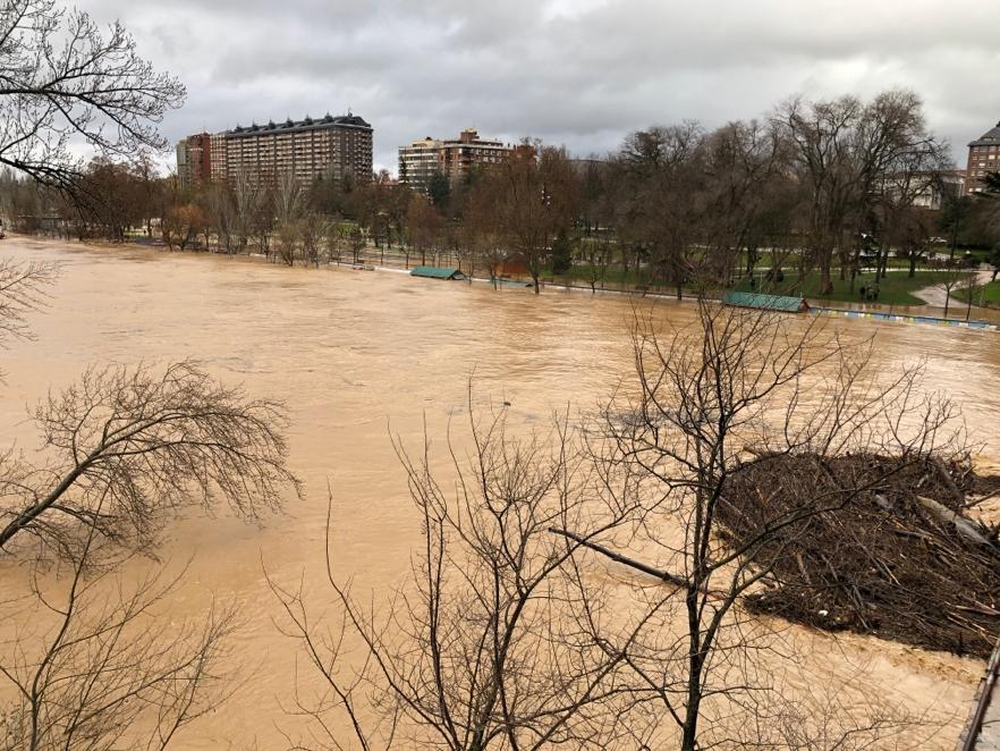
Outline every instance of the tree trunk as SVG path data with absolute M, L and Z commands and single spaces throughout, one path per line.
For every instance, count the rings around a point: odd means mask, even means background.
M 698 751 L 697 739 L 700 704 L 702 697 L 702 673 L 704 665 L 703 647 L 700 642 L 701 628 L 698 603 L 698 588 L 690 587 L 687 594 L 690 636 L 689 672 L 687 684 L 688 692 L 683 721 L 680 751 Z
M 819 294 L 822 295 L 828 295 L 832 293 L 834 289 L 832 279 L 829 259 L 825 259 L 821 266 L 821 278 Z

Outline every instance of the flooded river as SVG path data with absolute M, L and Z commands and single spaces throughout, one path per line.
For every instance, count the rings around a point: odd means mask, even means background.
M 305 500 L 289 499 L 286 513 L 249 526 L 222 512 L 214 519 L 191 513 L 170 526 L 159 555 L 165 560 L 192 564 L 170 607 L 178 620 L 202 613 L 213 596 L 242 604 L 246 623 L 237 636 L 236 651 L 251 677 L 222 709 L 190 730 L 177 748 L 246 748 L 255 739 L 260 749 L 285 748 L 283 732 L 297 733 L 296 720 L 282 710 L 291 706 L 298 646 L 275 629 L 278 607 L 266 585 L 263 568 L 282 583 L 305 577 L 305 588 L 320 602 L 327 596 L 321 582 L 328 482 L 333 496 L 334 563 L 343 575 L 355 577 L 356 592 L 394 588 L 409 572 L 411 547 L 421 531 L 389 436 L 417 449 L 426 423 L 433 449 L 442 448 L 449 424 L 466 427 L 470 378 L 477 402 L 508 402 L 515 426 L 545 425 L 554 410 L 592 410 L 632 366 L 628 335 L 632 304 L 627 298 L 552 291 L 536 296 L 527 291 L 417 279 L 391 272 L 289 269 L 252 260 L 121 249 L 95 249 L 9 238 L 0 247 L 5 256 L 58 262 L 62 268 L 47 310 L 30 316 L 36 341 L 13 343 L 5 353 L 0 415 L 8 435 L 28 449 L 38 445 L 23 411 L 51 388 L 71 383 L 89 363 L 160 362 L 195 357 L 226 383 L 243 383 L 253 396 L 282 399 L 291 411 L 291 466 L 305 482 Z M 996 419 L 1000 411 L 1000 334 L 934 326 L 830 320 L 850 338 L 876 333 L 878 366 L 887 370 L 923 354 L 927 359 L 927 384 L 961 402 L 974 439 L 990 456 L 1000 456 Z M 942 732 L 940 748 L 952 748 L 981 668 L 978 663 L 858 638 L 840 640 L 803 633 L 819 662 L 831 669 L 861 659 L 874 685 L 897 692 L 918 709 L 933 707 L 953 719 Z M 662 302 L 654 315 L 681 322 L 694 319 L 690 305 Z M 0 565 L 5 593 L 24 581 L 17 567 L 8 562 Z

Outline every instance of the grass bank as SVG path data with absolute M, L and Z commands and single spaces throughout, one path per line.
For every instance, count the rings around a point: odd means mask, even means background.
M 878 288 L 878 298 L 873 301 L 883 305 L 922 305 L 926 303 L 913 293 L 924 288 L 959 280 L 969 275 L 968 272 L 938 271 L 917 271 L 912 278 L 904 271 L 890 271 L 883 279 L 877 279 L 874 273 L 864 274 L 855 278 L 853 292 L 848 281 L 834 277 L 834 292 L 828 295 L 820 295 L 820 274 L 816 272 L 807 275 L 802 279 L 794 272 L 786 273 L 783 282 L 771 284 L 758 284 L 755 290 L 777 294 L 800 295 L 810 299 L 832 302 L 861 302 L 866 299 L 861 293 L 862 286 L 867 289 L 876 284 Z M 748 280 L 744 280 L 734 288 L 741 291 L 754 291 Z

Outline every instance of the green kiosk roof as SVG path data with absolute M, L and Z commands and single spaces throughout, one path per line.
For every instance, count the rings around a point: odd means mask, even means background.
M 809 310 L 809 306 L 803 297 L 797 297 L 731 291 L 725 293 L 722 298 L 723 304 L 739 307 L 786 312 L 804 312 Z
M 467 278 L 458 268 L 454 268 L 427 266 L 418 266 L 411 270 L 410 274 L 414 276 L 440 279 L 455 280 L 463 280 Z

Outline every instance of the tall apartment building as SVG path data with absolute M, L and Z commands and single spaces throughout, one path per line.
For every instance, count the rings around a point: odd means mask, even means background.
M 505 161 L 514 151 L 514 146 L 498 141 L 480 139 L 477 130 L 470 128 L 461 132 L 457 140 L 439 140 L 428 137 L 399 148 L 399 181 L 410 186 L 414 190 L 426 193 L 435 174 L 444 174 L 453 184 L 465 177 L 477 166 L 487 166 Z
M 214 179 L 223 179 L 227 174 L 227 140 L 225 132 L 217 133 L 210 135 L 209 144 L 211 163 L 211 172 Z
M 410 186 L 415 191 L 427 193 L 433 176 L 440 171 L 438 155 L 442 145 L 442 141 L 428 137 L 424 139 L 412 142 L 410 146 L 399 147 L 398 152 L 399 167 L 398 172 L 399 183 Z
M 253 125 L 213 134 L 200 134 L 183 139 L 177 147 L 178 177 L 182 186 L 194 186 L 206 180 L 231 180 L 243 172 L 255 181 L 271 181 L 281 174 L 290 172 L 301 184 L 308 185 L 318 177 L 340 179 L 350 172 L 360 181 L 371 180 L 373 160 L 373 128 L 363 118 L 352 114 L 336 117 L 329 115 L 315 120 L 309 117 L 299 121 L 288 120 L 279 124 Z
M 981 192 L 984 188 L 982 179 L 986 173 L 1000 171 L 1000 121 L 996 126 L 977 139 L 968 144 L 969 152 L 966 172 L 965 191 L 966 195 Z
M 189 136 L 181 141 L 177 146 L 177 176 L 182 187 L 192 187 L 212 179 L 211 141 L 213 137 L 206 133 L 202 133 Z

